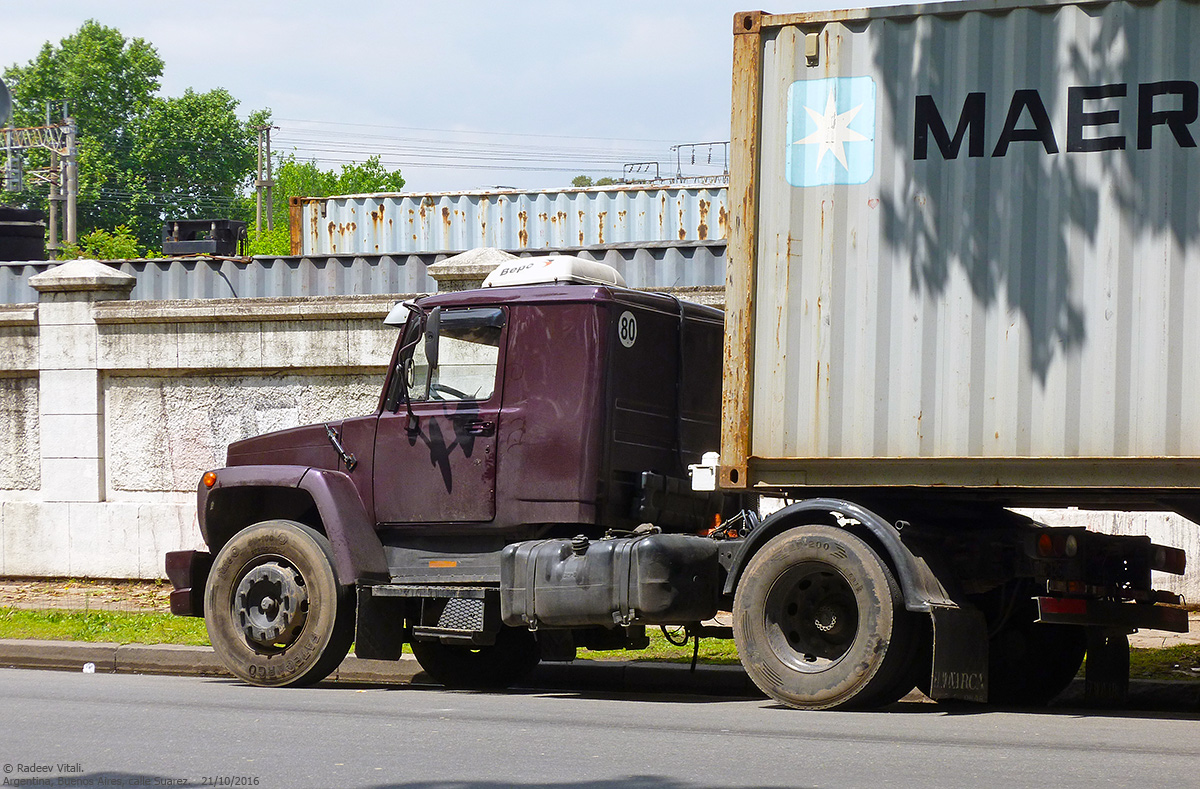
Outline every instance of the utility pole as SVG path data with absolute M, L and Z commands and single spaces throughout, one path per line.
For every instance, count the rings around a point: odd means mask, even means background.
M 64 101 L 63 109 L 67 138 L 67 155 L 63 175 L 63 179 L 66 185 L 66 242 L 74 245 L 77 241 L 78 164 L 77 125 L 74 119 L 69 115 L 68 106 Z
M 62 171 L 59 166 L 59 152 L 50 148 L 50 170 L 47 177 L 50 187 L 50 198 L 47 202 L 50 212 L 49 230 L 50 236 L 46 244 L 46 249 L 52 259 L 59 257 L 59 223 L 59 212 L 63 189 L 59 186 L 67 186 L 60 180 Z M 48 128 L 54 124 L 53 113 L 54 104 L 46 101 L 46 127 Z
M 57 258 L 57 254 L 60 250 L 58 218 L 59 212 L 59 204 L 61 200 L 58 175 L 59 171 L 59 154 L 55 151 L 50 152 L 50 171 L 48 209 L 49 214 L 47 251 L 51 255 L 51 259 Z
M 267 176 L 266 181 L 266 200 L 268 208 L 267 218 L 268 230 L 273 230 L 273 186 L 270 133 L 272 127 L 268 126 L 265 133 L 266 165 Z
M 256 190 L 256 234 L 260 234 L 262 229 L 262 222 L 264 189 L 266 193 L 268 230 L 273 229 L 273 197 L 272 190 L 273 184 L 270 145 L 270 133 L 273 127 L 268 125 L 254 127 L 258 134 L 258 150 L 257 173 L 255 182 Z M 264 161 L 265 159 L 266 178 L 264 178 Z

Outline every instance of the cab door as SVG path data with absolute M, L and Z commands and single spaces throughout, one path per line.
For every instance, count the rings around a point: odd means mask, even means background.
M 374 458 L 376 518 L 382 524 L 489 522 L 495 517 L 497 438 L 501 409 L 506 311 L 502 308 L 439 309 L 436 362 L 431 368 L 424 333 L 428 315 L 414 315 L 407 326 L 404 346 L 398 355 L 387 402 L 378 422 Z

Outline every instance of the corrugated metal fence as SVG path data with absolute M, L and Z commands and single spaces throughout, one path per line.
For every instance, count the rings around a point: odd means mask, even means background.
M 427 273 L 428 267 L 453 253 L 429 254 L 260 257 L 249 259 L 202 258 L 179 258 L 109 261 L 105 263 L 138 278 L 131 299 L 183 299 L 314 296 L 436 292 L 437 284 Z M 724 285 L 725 241 L 711 241 L 691 244 L 630 246 L 562 250 L 586 259 L 599 260 L 619 269 L 630 287 L 651 289 Z M 35 262 L 0 262 L 0 303 L 36 303 L 38 294 L 28 285 L 29 277 L 57 264 L 39 260 Z
M 304 228 L 320 219 L 317 236 L 303 235 L 306 245 L 299 255 L 245 259 L 196 257 L 105 261 L 111 266 L 137 277 L 132 299 L 325 296 L 382 293 L 436 292 L 437 284 L 427 273 L 428 266 L 471 248 L 491 246 L 522 255 L 561 252 L 607 263 L 620 270 L 630 288 L 723 287 L 725 277 L 726 187 L 621 187 L 551 192 L 515 192 L 337 197 L 299 200 L 292 211 L 302 212 Z M 53 266 L 54 262 L 0 262 L 0 303 L 36 303 L 38 294 L 28 285 L 29 277 Z M 386 217 L 371 229 L 372 215 Z

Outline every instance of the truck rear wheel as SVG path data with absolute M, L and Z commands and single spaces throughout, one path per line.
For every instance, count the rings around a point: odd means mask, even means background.
M 1077 674 L 1087 649 L 1086 629 L 1078 626 L 1035 622 L 1036 606 L 1030 601 L 989 641 L 989 703 L 1001 705 L 1032 706 L 1045 706 L 1063 691 Z
M 734 636 L 745 668 L 758 687 L 775 700 L 796 708 L 815 709 L 889 704 L 911 689 L 912 667 L 918 652 L 918 622 L 904 607 L 902 593 L 889 568 L 863 540 L 843 529 L 815 524 L 786 532 L 769 541 L 750 562 L 737 589 L 734 610 Z
M 411 646 L 414 655 L 424 671 L 439 684 L 456 689 L 498 689 L 508 687 L 530 672 L 540 661 L 540 647 L 533 633 L 525 629 L 502 627 L 493 645 L 476 647 L 444 644 L 438 641 L 412 641 Z
M 234 675 L 251 684 L 262 686 L 289 686 L 316 683 L 334 670 L 346 655 L 353 638 L 354 614 L 353 587 L 342 584 L 335 571 L 331 546 L 324 536 L 304 524 L 277 520 L 258 523 L 234 535 L 217 554 L 205 590 L 205 622 L 211 643 L 220 660 Z

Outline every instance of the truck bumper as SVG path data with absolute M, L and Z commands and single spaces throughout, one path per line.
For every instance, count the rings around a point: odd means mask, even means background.
M 213 560 L 211 553 L 195 550 L 167 552 L 165 562 L 166 573 L 174 588 L 170 595 L 171 612 L 176 615 L 204 617 L 203 604 L 204 588 Z
M 1038 597 L 1039 621 L 1049 623 L 1096 626 L 1120 629 L 1130 632 L 1139 629 L 1159 630 L 1173 632 L 1188 632 L 1188 618 L 1185 609 L 1153 604 L 1123 603 L 1077 598 Z

